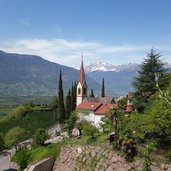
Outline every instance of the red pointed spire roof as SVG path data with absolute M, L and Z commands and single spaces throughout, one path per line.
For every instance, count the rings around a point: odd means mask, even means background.
M 83 61 L 83 57 L 82 55 L 82 60 L 80 70 L 80 82 L 82 85 L 85 80 L 85 75 Z

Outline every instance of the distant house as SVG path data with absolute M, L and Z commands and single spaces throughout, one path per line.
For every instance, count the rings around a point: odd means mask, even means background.
M 85 77 L 83 62 L 83 60 L 82 59 L 80 70 L 80 80 L 77 86 L 77 106 L 76 108 L 78 112 L 80 120 L 86 120 L 91 122 L 96 125 L 98 125 L 100 122 L 102 117 L 104 117 L 110 110 L 110 109 L 114 103 L 115 105 L 115 101 L 113 97 L 87 97 L 87 85 Z
M 126 108 L 125 106 L 125 111 L 126 113 L 130 113 L 134 111 L 133 110 L 134 108 L 132 103 L 127 103 Z
M 99 102 L 85 102 L 87 101 L 83 102 L 78 106 L 77 105 L 77 110 L 79 114 L 80 120 L 86 120 L 91 122 L 95 124 L 96 125 L 98 125 L 103 117 L 105 117 L 108 112 L 109 112 L 111 107 L 112 107 L 113 104 L 103 104 Z
M 125 108 L 125 112 L 128 113 L 132 113 L 134 109 L 133 102 L 132 104 L 131 100 L 133 96 L 133 93 L 128 93 L 127 98 L 127 103 Z

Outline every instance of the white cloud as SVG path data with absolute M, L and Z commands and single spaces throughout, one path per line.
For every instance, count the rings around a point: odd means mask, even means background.
M 20 40 L 8 40 L 5 42 L 0 42 L 1 49 L 7 52 L 11 52 L 29 54 L 39 55 L 45 59 L 61 64 L 71 66 L 79 66 L 81 58 L 82 52 L 84 53 L 84 60 L 85 64 L 87 64 L 99 61 L 103 62 L 104 61 L 116 64 L 120 64 L 132 62 L 133 63 L 140 63 L 145 56 L 147 52 L 151 49 L 152 45 L 137 45 L 133 44 L 127 45 L 107 45 L 102 43 L 94 42 L 71 41 L 63 39 L 53 39 L 49 40 L 43 39 L 24 39 Z M 165 52 L 167 62 L 171 62 L 170 54 L 171 57 L 171 53 L 169 45 L 153 45 L 154 48 L 159 49 L 159 53 L 163 49 L 166 53 Z

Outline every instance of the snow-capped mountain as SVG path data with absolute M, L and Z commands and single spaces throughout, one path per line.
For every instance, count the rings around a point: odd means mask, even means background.
M 131 91 L 133 91 L 132 82 L 137 73 L 138 65 L 138 64 L 129 63 L 129 64 L 116 65 L 108 63 L 102 62 L 97 62 L 99 63 L 94 63 L 84 67 L 87 74 L 88 75 L 101 85 L 102 81 L 103 77 L 104 78 L 106 86 L 106 94 L 109 95 L 113 95 L 116 97 L 122 95 L 124 95 Z
M 92 63 L 87 66 L 85 66 L 85 68 L 86 72 L 101 71 L 115 71 L 116 69 L 115 65 L 114 65 L 107 63 L 103 62 L 99 62 L 97 63 Z
M 118 72 L 126 70 L 136 70 L 138 68 L 138 64 L 134 64 L 132 63 L 120 65 L 115 65 L 103 62 L 99 62 L 97 63 L 91 63 L 90 65 L 86 66 L 85 67 L 85 71 L 89 73 L 89 72 L 100 71 L 105 71 L 103 72 L 109 71 L 113 71 Z

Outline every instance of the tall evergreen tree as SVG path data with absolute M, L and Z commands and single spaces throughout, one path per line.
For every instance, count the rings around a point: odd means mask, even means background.
M 66 108 L 66 118 L 69 118 L 71 111 L 71 97 L 70 88 L 66 97 L 66 104 L 65 102 Z
M 104 79 L 103 77 L 102 83 L 101 96 L 101 97 L 105 97 L 105 90 Z
M 156 76 L 156 75 L 160 77 L 160 82 L 162 87 L 164 79 L 165 72 L 164 65 L 164 64 L 160 59 L 161 56 L 160 53 L 155 53 L 157 52 L 153 49 L 150 49 L 152 50 L 148 53 L 147 54 L 147 58 L 145 58 L 143 63 L 140 66 L 140 70 L 138 70 L 138 75 L 135 79 L 133 83 L 133 85 L 135 89 L 135 95 L 134 100 L 135 98 L 134 104 L 137 109 L 139 112 L 143 112 L 148 102 L 149 97 L 154 94 L 157 90 L 156 85 L 156 80 L 155 82 Z
M 59 81 L 58 90 L 58 108 L 59 118 L 60 122 L 64 122 L 65 118 L 65 113 L 64 100 L 63 93 L 62 78 L 62 73 L 60 69 Z
M 71 111 L 74 111 L 76 106 L 76 93 L 77 85 L 75 81 L 74 86 L 72 83 L 71 92 Z
M 93 89 L 91 89 L 91 92 L 90 97 L 95 97 L 94 94 Z
M 74 85 L 74 111 L 76 106 L 76 102 L 77 90 L 77 84 L 75 80 Z
M 75 107 L 74 93 L 74 87 L 72 82 L 71 93 L 71 111 L 73 111 Z

